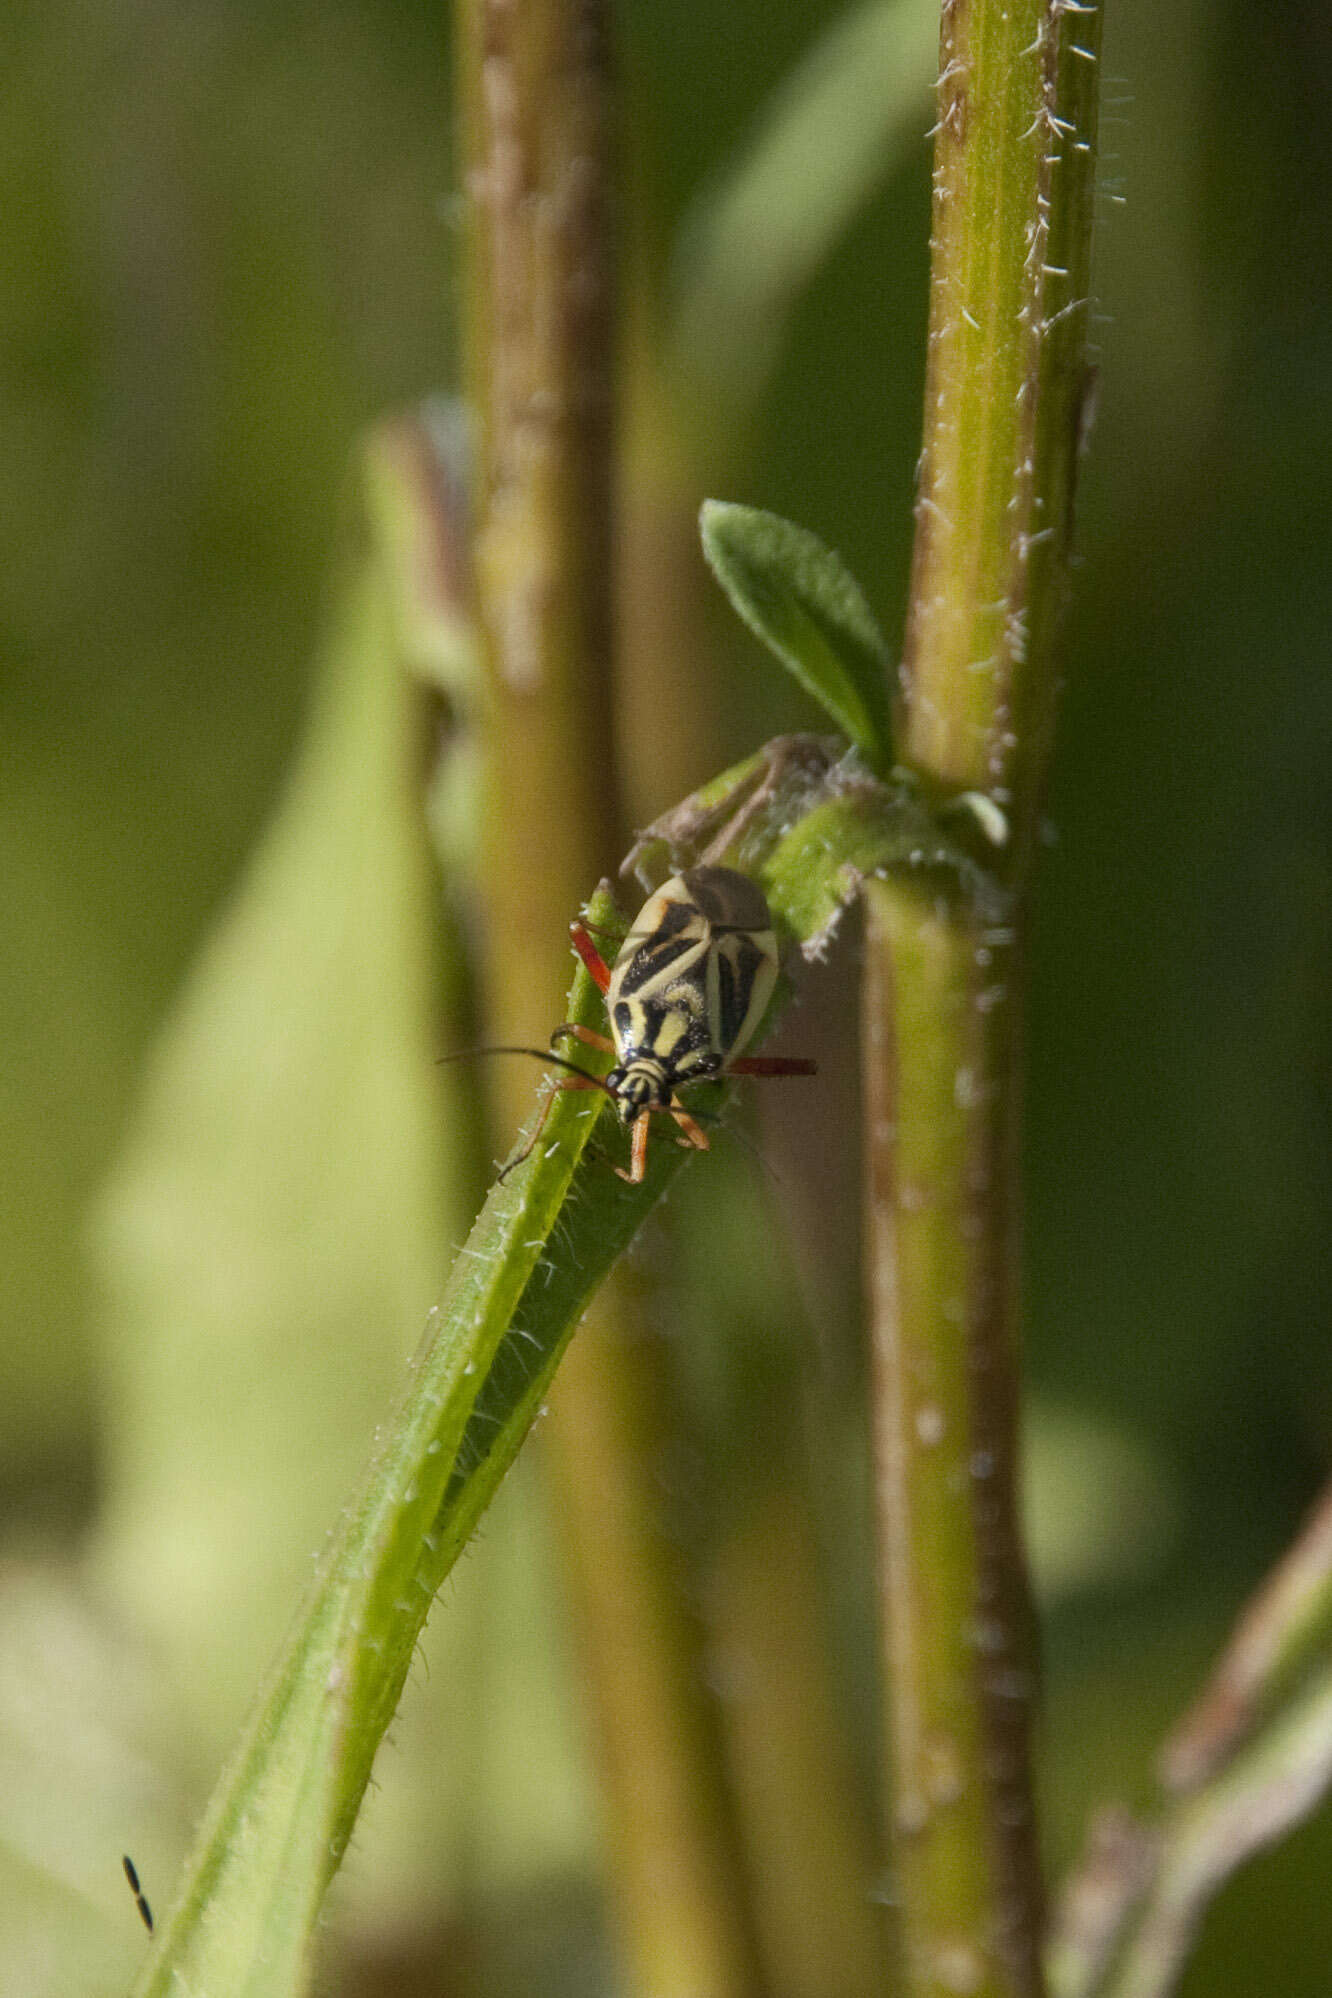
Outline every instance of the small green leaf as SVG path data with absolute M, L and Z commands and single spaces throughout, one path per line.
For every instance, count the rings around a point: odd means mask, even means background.
M 882 769 L 889 761 L 886 644 L 862 592 L 841 558 L 810 532 L 772 513 L 709 499 L 701 509 L 700 528 L 705 556 L 740 616 L 826 711 L 854 744 Z

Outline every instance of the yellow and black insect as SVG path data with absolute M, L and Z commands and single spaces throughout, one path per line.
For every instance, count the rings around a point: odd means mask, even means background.
M 555 1030 L 551 1048 L 568 1037 L 615 1054 L 615 1063 L 603 1080 L 560 1061 L 571 1073 L 553 1086 L 535 1133 L 506 1172 L 520 1164 L 536 1145 L 554 1096 L 563 1091 L 598 1090 L 608 1095 L 632 1136 L 630 1169 L 619 1175 L 637 1185 L 645 1175 L 650 1116 L 670 1114 L 691 1146 L 708 1149 L 707 1135 L 679 1101 L 677 1091 L 688 1084 L 733 1075 L 810 1075 L 817 1069 L 813 1060 L 742 1055 L 766 1011 L 779 973 L 778 945 L 766 900 L 751 879 L 724 866 L 700 865 L 671 878 L 648 899 L 609 968 L 585 923 L 574 921 L 570 940 L 605 998 L 611 1037 L 572 1023 Z

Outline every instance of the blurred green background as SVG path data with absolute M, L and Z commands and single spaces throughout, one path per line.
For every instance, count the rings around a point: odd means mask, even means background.
M 193 1762 L 164 1723 L 121 1552 L 92 1563 L 121 1459 L 126 1376 L 89 1255 L 89 1219 L 132 1129 L 153 1042 L 272 812 L 298 744 L 343 542 L 351 453 L 368 423 L 458 379 L 446 18 L 438 4 L 12 0 L 3 29 L 0 263 L 0 682 L 5 750 L 0 813 L 4 1334 L 0 1347 L 0 1727 L 5 1990 L 116 1990 L 139 1947 L 117 1862 L 137 1823 L 160 1890 L 216 1760 L 211 1734 Z M 1046 1788 L 1051 1853 L 1067 1862 L 1092 1800 L 1142 1790 L 1152 1747 L 1325 1475 L 1332 1433 L 1327 1112 L 1332 892 L 1332 586 L 1325 471 L 1332 458 L 1332 21 L 1320 7 L 1110 0 L 1097 246 L 1101 404 L 1081 505 L 1082 564 L 1066 642 L 1067 685 L 1038 896 L 1031 1031 L 1028 1224 L 1034 1530 L 1047 1604 Z M 906 109 L 774 328 L 773 363 L 725 456 L 726 494 L 800 519 L 846 555 L 890 632 L 901 627 L 924 355 L 929 101 L 907 91 Z M 794 0 L 735 0 L 725 9 L 623 0 L 624 141 L 636 312 L 665 340 L 681 233 L 763 130 L 776 94 L 838 15 Z M 541 1767 L 548 1830 L 492 1840 L 506 1854 L 485 1906 L 520 1897 L 544 1989 L 599 1990 L 585 1782 L 567 1676 L 498 1758 Z M 1235 1883 L 1211 1923 L 1188 1992 L 1324 1991 L 1332 1930 L 1325 1821 Z M 738 633 L 719 639 L 727 665 L 710 768 L 807 716 Z M 375 1396 L 388 1395 L 443 1267 L 420 1227 Z M 533 1521 L 499 1558 L 519 1629 L 545 1563 Z M 354 1401 L 326 1484 L 335 1505 L 381 1402 Z M 663 684 L 650 713 L 668 769 L 679 699 Z M 749 226 L 789 233 L 800 175 Z M 218 1709 L 233 1716 L 254 1673 L 247 1653 Z M 398 1904 L 365 1891 L 387 1936 Z M 673 802 L 640 785 L 638 817 Z

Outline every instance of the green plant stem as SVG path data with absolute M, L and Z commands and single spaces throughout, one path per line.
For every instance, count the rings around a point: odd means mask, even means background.
M 459 10 L 463 115 L 474 217 L 468 302 L 471 389 L 478 420 L 475 535 L 477 595 L 487 687 L 487 801 L 482 871 L 490 1029 L 499 1041 L 542 1042 L 559 1019 L 569 921 L 618 852 L 619 797 L 611 728 L 613 303 L 610 10 L 601 0 L 536 0 L 519 9 L 490 0 L 462 0 Z M 720 1998 L 747 1998 L 754 1980 L 723 1791 L 693 1620 L 657 1515 L 642 1432 L 651 1398 L 624 1286 L 612 1280 L 598 1301 L 595 1340 L 568 1355 L 550 1405 L 545 1454 L 599 1743 L 613 1910 L 633 1988 L 653 1998 L 706 1990 Z M 497 1090 L 501 1126 L 513 1129 L 529 1097 L 530 1077 L 513 1075 Z
M 903 675 L 900 754 L 955 786 L 989 789 L 1027 821 L 1038 797 L 1055 701 L 1050 643 L 1064 594 L 1077 460 L 1093 374 L 1086 356 L 1100 23 L 1100 0 L 944 0 L 933 195 L 930 321 L 922 463 Z
M 977 1005 L 976 955 L 999 949 L 945 898 L 877 881 L 867 888 L 865 1027 L 869 1277 L 874 1337 L 876 1491 L 882 1550 L 892 1783 L 891 1809 L 909 1991 L 1011 1993 L 1035 1990 L 1036 1892 L 1026 1734 L 1032 1690 L 1014 1518 L 1010 1236 L 1000 1222 L 1009 1186 L 1002 1095 L 992 1080 L 1001 1061 L 1002 1005 Z
M 877 1382 L 875 1427 L 890 1738 L 894 1746 L 890 1801 L 910 1992 L 1039 1993 L 1041 1904 L 1027 1735 L 1032 1691 L 1027 1586 L 1016 1507 L 1017 1183 L 1024 897 L 1055 704 L 1054 636 L 1066 588 L 1074 486 L 1091 376 L 1086 356 L 1099 7 L 1062 0 L 944 0 L 934 178 L 929 349 L 916 539 L 896 735 L 899 758 L 934 784 L 985 791 L 1007 812 L 1009 829 L 992 862 L 1010 897 L 1003 919 L 986 927 L 966 895 L 933 898 L 909 883 L 875 884 L 868 892 L 864 1053 L 867 1079 L 868 1244 Z

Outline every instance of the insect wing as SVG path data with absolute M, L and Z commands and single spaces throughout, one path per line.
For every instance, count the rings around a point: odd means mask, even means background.
M 777 980 L 778 966 L 775 938 L 770 931 L 726 931 L 712 938 L 708 970 L 708 1019 L 713 1046 L 726 1061 L 740 1054 L 758 1026 L 766 1010 Z
M 709 937 L 707 924 L 678 877 L 666 883 L 645 903 L 615 962 L 605 999 L 620 1063 L 628 1063 L 643 1055 L 655 1057 L 676 1071 L 705 1031 L 706 997 L 705 979 Z
M 778 974 L 778 950 L 768 905 L 758 885 L 741 873 L 721 866 L 703 866 L 686 871 L 679 883 L 709 924 L 710 936 L 706 978 L 708 1031 L 713 1052 L 720 1062 L 738 1055 L 757 1029 L 771 997 Z

